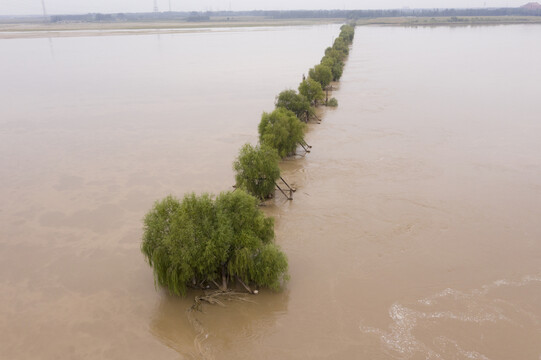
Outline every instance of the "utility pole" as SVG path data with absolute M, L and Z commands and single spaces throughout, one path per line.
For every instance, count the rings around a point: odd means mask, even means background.
M 155 13 L 159 12 L 157 1 L 158 0 L 154 0 L 154 6 L 153 10 Z

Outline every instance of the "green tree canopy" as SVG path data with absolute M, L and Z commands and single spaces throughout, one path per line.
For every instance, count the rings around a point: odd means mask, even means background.
M 280 158 L 276 150 L 265 144 L 262 144 L 255 147 L 249 144 L 245 144 L 241 149 L 238 157 L 234 162 L 233 167 L 236 172 L 235 178 L 237 187 L 246 191 L 252 195 L 262 200 L 267 198 L 274 193 L 275 187 L 275 182 L 280 176 L 280 170 L 278 163 Z
M 340 26 L 341 31 L 339 37 L 343 38 L 346 42 L 347 43 L 352 43 L 352 42 L 354 38 L 354 33 L 355 29 L 354 26 L 348 24 Z
M 299 93 L 307 98 L 310 103 L 316 106 L 318 102 L 324 99 L 324 94 L 320 83 L 311 78 L 309 78 L 302 81 L 299 86 Z
M 325 51 L 325 55 L 326 57 L 330 57 L 338 61 L 339 61 L 343 62 L 346 57 L 346 54 L 342 53 L 342 52 L 331 47 L 328 47 Z
M 334 98 L 329 99 L 327 106 L 332 107 L 336 107 L 338 106 L 338 102 L 336 98 L 332 97 Z
M 332 73 L 331 68 L 325 65 L 321 64 L 319 64 L 309 70 L 309 77 L 320 83 L 320 84 L 323 90 L 324 89 L 329 85 L 332 80 L 333 76 Z
M 324 56 L 321 61 L 321 64 L 326 66 L 330 68 L 332 73 L 332 79 L 333 81 L 337 81 L 341 78 L 343 71 L 343 69 L 344 65 L 342 61 L 329 56 Z
M 303 140 L 305 127 L 306 125 L 299 120 L 292 111 L 280 107 L 269 113 L 263 113 L 261 121 L 258 128 L 260 137 L 260 142 L 269 146 L 277 150 L 278 154 L 282 158 L 294 153 L 298 144 Z
M 275 106 L 284 108 L 293 112 L 299 119 L 303 119 L 305 117 L 309 117 L 312 111 L 310 103 L 306 97 L 298 93 L 294 90 L 284 90 L 276 97 Z M 308 121 L 308 118 L 305 119 Z
M 333 49 L 339 51 L 345 55 L 348 55 L 349 53 L 349 49 L 348 45 L 344 39 L 340 37 L 338 37 L 335 41 L 333 45 Z
M 241 190 L 219 194 L 215 201 L 208 193 L 198 197 L 193 193 L 185 196 L 182 201 L 170 196 L 156 203 L 149 213 L 145 216 L 143 239 L 141 249 L 153 270 L 156 284 L 168 288 L 170 292 L 179 295 L 185 295 L 188 286 L 203 286 L 207 284 L 214 284 L 223 290 L 227 289 L 236 278 L 247 284 L 253 284 L 278 290 L 282 281 L 287 279 L 287 258 L 274 243 L 274 223 L 272 218 L 267 218 L 258 207 L 258 200 Z

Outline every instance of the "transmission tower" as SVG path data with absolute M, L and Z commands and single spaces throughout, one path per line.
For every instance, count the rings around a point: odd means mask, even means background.
M 43 16 L 45 20 L 47 17 L 47 13 L 44 0 L 41 0 L 42 7 L 43 11 Z
M 158 12 L 159 12 L 157 0 L 154 0 L 154 6 L 153 11 L 157 13 Z

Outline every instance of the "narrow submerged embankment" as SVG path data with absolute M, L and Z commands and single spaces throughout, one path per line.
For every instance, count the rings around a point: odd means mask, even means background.
M 201 322 L 194 317 L 193 311 L 201 309 L 204 302 L 213 305 L 223 305 L 224 301 L 245 300 L 238 293 L 239 287 L 252 294 L 257 294 L 260 287 L 277 290 L 289 279 L 287 257 L 274 242 L 274 219 L 265 216 L 258 206 L 258 202 L 273 197 L 277 189 L 291 201 L 293 190 L 280 175 L 279 160 L 296 154 L 300 146 L 308 153 L 311 146 L 303 139 L 308 123 L 315 119 L 322 121 L 316 115 L 316 108 L 321 105 L 337 107 L 337 100 L 329 97 L 331 81 L 338 81 L 343 73 L 344 63 L 354 36 L 354 26 L 344 25 L 332 47 L 327 48 L 321 62 L 308 70 L 308 77 L 303 76 L 297 92 L 293 90 L 285 90 L 276 97 L 276 109 L 270 113 L 263 113 L 258 129 L 260 142 L 255 146 L 244 144 L 234 164 L 236 182 L 234 191 L 222 193 L 216 197 L 209 194 L 186 194 L 182 200 L 169 196 L 157 202 L 145 217 L 143 239 L 141 249 L 153 271 L 156 284 L 168 289 L 171 294 L 186 296 L 188 289 L 202 290 L 203 294 L 195 297 L 194 305 L 188 311 L 189 323 L 196 327 L 198 333 L 194 341 L 198 353 L 205 357 L 209 356 L 203 343 L 208 336 Z M 277 183 L 279 178 L 290 190 L 288 197 Z
M 279 160 L 295 154 L 299 146 L 309 153 L 310 146 L 304 140 L 305 125 L 315 117 L 315 109 L 321 104 L 328 106 L 337 106 L 336 99 L 328 97 L 330 83 L 340 79 L 354 34 L 354 26 L 344 25 L 332 47 L 327 48 L 321 62 L 309 70 L 307 78 L 303 77 L 297 92 L 290 90 L 283 91 L 276 97 L 276 109 L 270 113 L 263 113 L 259 127 L 259 144 L 254 147 L 248 144 L 242 147 L 240 154 L 234 164 L 236 182 L 234 191 L 222 193 L 215 198 L 209 194 L 198 196 L 194 193 L 186 194 L 182 200 L 169 196 L 157 202 L 145 217 L 143 239 L 141 249 L 153 271 L 156 284 L 167 288 L 172 294 L 185 296 L 188 288 L 204 290 L 206 295 L 196 297 L 193 309 L 199 309 L 202 301 L 212 304 L 222 304 L 218 297 L 237 298 L 236 294 L 231 292 L 240 285 L 248 292 L 255 294 L 260 286 L 277 290 L 289 277 L 287 273 L 288 264 L 286 255 L 274 243 L 274 220 L 267 217 L 257 207 L 257 202 L 272 197 L 276 189 L 286 195 L 277 182 L 279 178 L 289 190 L 289 201 L 294 191 L 280 175 Z

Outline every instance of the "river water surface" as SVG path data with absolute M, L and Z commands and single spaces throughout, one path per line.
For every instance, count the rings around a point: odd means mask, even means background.
M 229 189 L 233 182 L 232 161 L 243 143 L 256 141 L 260 112 L 272 110 L 274 96 L 286 87 L 294 88 L 339 32 L 338 25 L 325 26 L 236 29 L 176 34 L 0 40 L 0 180 L 0 358 L 19 359 L 105 358 L 208 359 L 541 359 L 541 337 L 541 129 L 539 102 L 541 25 L 431 28 L 359 27 L 339 88 L 334 94 L 340 107 L 324 112 L 322 124 L 312 124 L 306 139 L 314 147 L 308 156 L 282 162 L 283 175 L 298 188 L 293 201 L 278 197 L 265 211 L 276 218 L 277 242 L 289 256 L 291 279 L 281 293 L 262 292 L 249 303 L 229 303 L 226 308 L 207 306 L 192 319 L 185 314 L 192 300 L 176 298 L 154 288 L 151 271 L 139 251 L 142 218 L 157 198 L 189 192 L 217 192 Z

